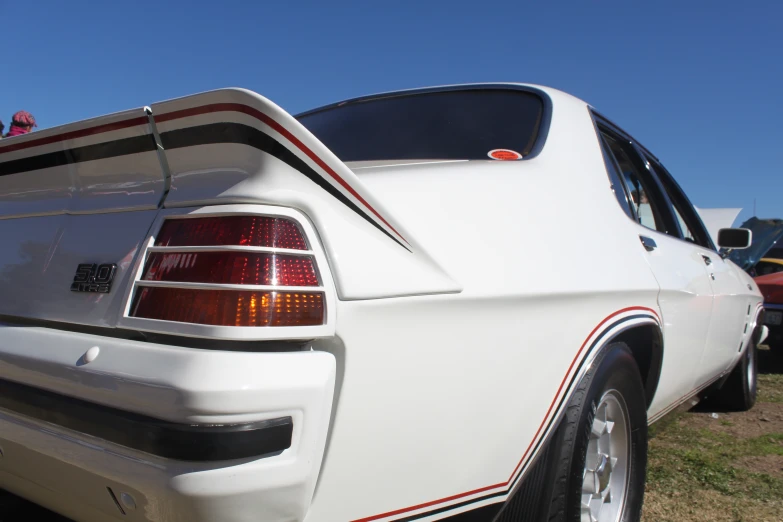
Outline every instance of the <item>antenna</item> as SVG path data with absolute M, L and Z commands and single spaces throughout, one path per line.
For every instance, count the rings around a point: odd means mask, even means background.
M 753 213 L 754 217 L 757 217 L 756 210 L 756 198 L 754 198 L 753 207 Z

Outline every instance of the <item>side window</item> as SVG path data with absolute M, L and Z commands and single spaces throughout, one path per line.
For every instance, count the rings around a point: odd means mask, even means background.
M 663 217 L 662 211 L 666 206 L 666 202 L 657 192 L 653 186 L 653 181 L 648 173 L 641 170 L 639 166 L 639 159 L 630 144 L 625 144 L 603 131 L 601 133 L 620 171 L 620 175 L 630 195 L 630 204 L 636 221 L 645 227 L 662 232 L 667 232 Z
M 696 242 L 693 234 L 687 225 L 684 219 L 678 209 L 677 204 L 673 202 L 673 208 L 684 239 L 691 242 Z
M 599 135 L 600 140 L 605 163 L 610 180 L 612 190 L 616 197 L 621 207 L 631 219 L 636 220 L 636 216 L 631 206 L 630 198 L 625 185 L 620 176 L 619 172 L 619 168 L 613 154 L 610 151 L 603 135 Z
M 647 156 L 645 160 L 652 166 L 672 203 L 673 209 L 681 231 L 683 239 L 714 251 L 715 247 L 710 236 L 696 210 L 669 172 L 655 159 Z

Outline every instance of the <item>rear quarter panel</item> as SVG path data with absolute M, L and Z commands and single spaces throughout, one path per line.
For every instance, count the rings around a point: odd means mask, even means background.
M 658 287 L 643 257 L 644 251 L 630 221 L 614 199 L 587 107 L 573 98 L 555 93 L 553 118 L 547 144 L 537 158 L 519 162 L 480 162 L 448 163 L 357 170 L 363 182 L 428 249 L 435 259 L 465 288 L 460 294 L 339 303 L 337 334 L 344 346 L 335 421 L 321 478 L 309 520 L 379 520 L 396 511 L 417 513 L 498 492 L 493 502 L 502 499 L 536 451 L 536 443 L 546 435 L 581 361 L 599 337 L 633 314 L 644 317 L 627 321 L 656 322 Z

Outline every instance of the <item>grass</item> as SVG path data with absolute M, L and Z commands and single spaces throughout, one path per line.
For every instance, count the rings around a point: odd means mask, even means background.
M 758 401 L 760 402 L 775 403 L 783 403 L 783 374 L 768 374 L 764 375 L 759 375 L 759 388 Z
M 717 419 L 710 413 L 685 413 L 661 430 L 651 439 L 649 449 L 647 484 L 643 522 L 696 521 L 725 522 L 744 522 L 783 521 L 783 403 L 783 373 L 766 373 L 759 376 L 759 393 L 756 406 L 749 412 L 737 413 L 718 413 Z M 768 350 L 761 350 L 760 355 L 761 371 L 777 371 L 780 363 Z

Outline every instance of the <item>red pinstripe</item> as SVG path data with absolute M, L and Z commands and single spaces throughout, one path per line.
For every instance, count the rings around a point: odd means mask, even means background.
M 262 112 L 249 106 L 237 103 L 217 103 L 175 111 L 155 116 L 155 122 L 164 122 L 196 115 L 218 112 L 239 112 L 252 116 L 273 129 L 284 137 L 312 160 L 334 180 L 369 210 L 382 222 L 402 240 L 409 244 L 401 234 L 336 172 L 325 162 L 309 148 L 279 123 Z M 23 142 L 4 146 L 0 144 L 0 153 L 26 149 L 34 147 L 98 134 L 145 124 L 149 121 L 145 116 L 122 121 Z
M 186 109 L 154 116 L 157 122 L 164 122 L 196 115 L 218 112 L 238 112 L 250 115 L 273 129 L 302 151 L 367 208 L 390 229 L 404 240 L 402 236 L 340 176 L 309 148 L 279 123 L 257 109 L 239 103 L 218 103 Z M 598 330 L 610 320 L 620 314 L 636 310 L 651 312 L 660 321 L 658 314 L 650 308 L 637 306 L 619 310 L 608 316 L 595 327 L 586 338 L 570 365 L 560 384 L 543 420 L 526 450 L 507 481 L 409 507 L 356 520 L 352 522 L 371 522 L 379 519 L 433 506 L 510 485 L 515 475 L 527 458 L 529 453 L 544 427 L 570 374 L 588 342 Z M 7 146 L 0 146 L 0 153 L 14 151 L 52 143 L 74 139 L 148 123 L 147 118 L 142 117 L 71 132 Z
M 506 482 L 484 487 L 478 489 L 409 507 L 355 520 L 352 522 L 369 522 L 436 505 L 491 490 L 509 486 L 512 482 L 515 475 L 526 459 L 529 453 L 540 434 L 557 402 L 558 398 L 564 387 L 571 372 L 591 338 L 610 320 L 620 314 L 636 310 L 649 312 L 653 314 L 660 323 L 660 318 L 655 310 L 646 307 L 634 306 L 619 310 L 606 317 L 595 327 L 585 339 L 563 378 L 546 414 L 533 438 L 516 467 Z
M 309 148 L 279 123 L 260 111 L 246 105 L 235 103 L 217 103 L 208 105 L 176 111 L 155 116 L 156 122 L 163 122 L 196 115 L 218 112 L 239 112 L 252 116 L 276 131 L 310 158 L 332 178 L 367 208 L 391 230 L 399 237 L 404 239 L 379 213 L 340 176 Z
M 0 143 L 0 153 L 16 151 L 43 145 L 65 141 L 132 127 L 140 125 L 146 125 L 149 119 L 145 116 L 107 124 L 65 133 L 17 143 L 5 144 Z

